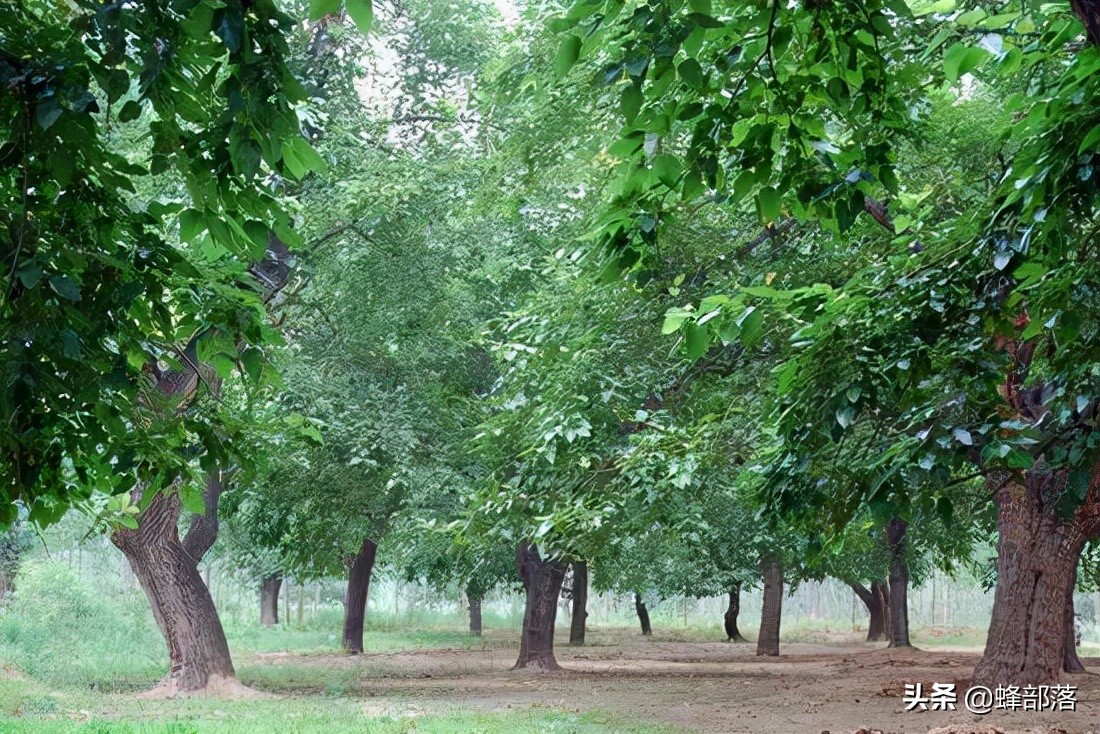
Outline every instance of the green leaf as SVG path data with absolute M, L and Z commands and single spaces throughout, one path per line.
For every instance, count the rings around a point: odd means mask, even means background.
M 242 364 L 247 375 L 254 381 L 259 382 L 262 376 L 264 363 L 262 352 L 258 349 L 251 347 L 244 350 L 240 355 Z
M 63 329 L 60 333 L 62 348 L 62 352 L 65 357 L 74 360 L 78 360 L 81 356 L 81 348 L 80 339 L 76 333 L 70 329 Z
M 762 335 L 763 314 L 754 307 L 749 307 L 743 315 L 739 318 L 737 323 L 740 328 L 741 334 L 741 340 L 744 346 L 751 348 L 757 345 Z
M 267 226 L 257 220 L 246 220 L 243 226 L 244 231 L 252 242 L 260 248 L 267 249 L 268 242 L 270 231 Z
M 118 115 L 118 120 L 123 123 L 135 120 L 141 115 L 141 106 L 136 100 L 128 100 L 123 106 Z
M 215 35 L 221 38 L 230 52 L 235 53 L 240 50 L 245 32 L 244 19 L 239 7 L 228 5 L 223 10 L 221 21 L 215 30 Z
M 44 273 L 42 267 L 36 262 L 31 260 L 24 263 L 17 272 L 17 276 L 24 288 L 29 289 L 34 288 L 40 281 Z
M 323 437 L 320 431 L 316 426 L 307 423 L 299 429 L 300 434 L 312 442 L 319 445 L 323 445 Z
M 565 77 L 578 59 L 582 43 L 581 39 L 575 35 L 571 35 L 564 40 L 559 48 L 555 62 L 555 72 L 558 79 Z
M 81 293 L 79 287 L 70 279 L 64 275 L 56 275 L 49 278 L 49 283 L 52 289 L 56 293 L 63 298 L 73 301 L 81 301 Z
M 851 425 L 856 413 L 856 409 L 850 405 L 846 405 L 836 411 L 835 416 L 837 422 L 842 428 L 846 429 Z
M 956 0 L 938 0 L 934 2 L 927 2 L 927 0 L 916 0 L 910 4 L 914 15 L 919 17 L 923 15 L 937 13 L 948 13 L 955 9 L 956 5 Z
M 798 376 L 798 364 L 797 360 L 790 360 L 775 369 L 777 392 L 781 395 L 785 395 L 794 384 Z
M 369 34 L 373 23 L 373 7 L 372 0 L 346 0 L 346 6 L 347 12 L 363 35 Z
M 686 84 L 695 89 L 700 89 L 704 86 L 705 82 L 704 76 L 700 64 L 693 58 L 687 58 L 678 65 L 677 70 L 680 77 Z
M 209 361 L 214 367 L 216 372 L 221 379 L 225 379 L 231 376 L 237 365 L 233 358 L 224 353 L 217 353 L 210 356 Z
M 56 98 L 51 97 L 38 104 L 35 109 L 35 113 L 36 119 L 40 127 L 45 130 L 52 126 L 60 117 L 62 110 Z
M 1100 142 L 1100 123 L 1091 129 L 1085 136 L 1079 146 L 1077 152 L 1079 156 L 1086 151 L 1093 151 Z
M 73 176 L 76 161 L 75 156 L 68 152 L 64 153 L 59 152 L 51 155 L 49 159 L 49 167 L 55 179 L 61 186 L 66 187 L 71 183 Z
M 309 15 L 309 20 L 317 20 L 325 16 L 339 13 L 341 5 L 341 0 L 310 0 Z
M 675 187 L 678 182 L 681 172 L 681 167 L 679 159 L 675 156 L 670 154 L 662 154 L 655 157 L 653 163 L 653 170 L 660 182 L 671 189 Z
M 695 323 L 689 323 L 685 328 L 685 344 L 688 358 L 693 360 L 697 359 L 707 352 L 710 344 L 709 331 L 706 326 L 701 326 Z
M 1023 451 L 1016 449 L 1009 452 L 1005 458 L 1005 464 L 1008 468 L 1023 469 L 1030 469 L 1034 464 L 1034 460 L 1031 455 Z
M 126 70 L 116 68 L 108 71 L 103 82 L 104 90 L 107 94 L 108 102 L 113 103 L 129 91 L 130 84 L 130 80 Z
M 300 180 L 306 176 L 310 171 L 323 171 L 326 167 L 324 160 L 317 154 L 305 139 L 296 136 L 284 143 L 282 149 L 284 163 L 291 174 L 296 178 Z
M 668 335 L 680 329 L 684 322 L 693 317 L 694 312 L 691 308 L 675 307 L 667 310 L 661 330 L 661 335 Z
M 640 110 L 643 103 L 643 95 L 640 89 L 635 85 L 630 85 L 623 90 L 620 101 L 620 105 L 621 111 L 628 124 L 633 124 Z
M 757 202 L 758 212 L 761 219 L 766 222 L 775 222 L 780 218 L 781 210 L 781 198 L 778 192 L 772 187 L 764 187 L 759 192 L 757 196 Z
M 688 19 L 698 26 L 711 29 L 721 28 L 725 27 L 722 22 L 706 14 L 699 12 L 695 12 L 688 14 Z
M 202 490 L 195 486 L 190 482 L 185 482 L 181 487 L 179 493 L 182 506 L 187 511 L 196 514 L 203 514 L 205 511 L 204 499 Z
M 199 234 L 205 230 L 205 223 L 203 215 L 194 209 L 188 209 L 182 211 L 179 217 L 180 233 L 181 242 L 190 242 Z
M 954 44 L 945 54 L 944 63 L 945 74 L 949 82 L 956 83 L 961 76 L 971 71 L 991 56 L 985 49 L 958 44 Z

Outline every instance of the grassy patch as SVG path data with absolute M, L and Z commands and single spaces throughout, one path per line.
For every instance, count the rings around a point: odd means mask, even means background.
M 68 734 L 224 734 L 317 733 L 393 734 L 410 732 L 438 734 L 468 732 L 487 734 L 521 732 L 588 734 L 611 730 L 639 734 L 665 734 L 674 730 L 658 726 L 632 723 L 603 712 L 572 713 L 534 705 L 501 712 L 438 710 L 427 711 L 404 702 L 349 698 L 341 695 L 275 698 L 239 701 L 207 700 L 147 701 L 116 694 L 91 695 L 81 691 L 51 690 L 32 680 L 8 677 L 0 681 L 0 730 L 8 734 L 57 733 Z

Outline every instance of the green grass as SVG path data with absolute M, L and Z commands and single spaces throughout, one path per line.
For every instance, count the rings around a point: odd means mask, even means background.
M 505 639 L 472 639 L 460 625 L 398 628 L 382 619 L 368 621 L 364 655 L 353 658 L 340 656 L 339 616 L 318 616 L 315 627 L 301 628 L 291 625 L 265 628 L 252 624 L 227 624 L 226 630 L 241 682 L 268 694 L 262 698 L 236 701 L 212 699 L 146 701 L 133 694 L 152 688 L 167 670 L 164 645 L 141 591 L 107 580 L 93 590 L 63 564 L 27 564 L 16 592 L 0 612 L 0 731 L 4 734 L 61 733 L 237 734 L 285 732 L 363 733 L 434 732 L 535 732 L 584 734 L 611 731 L 662 734 L 670 729 L 632 723 L 605 713 L 561 711 L 541 704 L 514 704 L 505 711 L 460 710 L 453 702 L 406 696 L 372 697 L 369 681 L 383 677 L 408 677 L 414 675 L 386 658 L 387 653 L 443 648 L 463 649 L 499 646 Z
M 0 679 L 0 731 L 10 734 L 53 732 L 80 734 L 234 734 L 305 733 L 309 732 L 370 734 L 479 732 L 487 734 L 523 732 L 584 734 L 611 731 L 641 734 L 664 734 L 674 731 L 663 727 L 632 723 L 602 712 L 575 713 L 551 709 L 537 704 L 503 712 L 460 711 L 456 710 L 422 711 L 418 705 L 394 701 L 380 704 L 369 698 L 353 698 L 340 695 L 269 698 L 232 701 L 206 699 L 163 701 L 145 701 L 119 694 L 94 694 L 70 689 L 54 691 L 34 681 L 10 676 Z

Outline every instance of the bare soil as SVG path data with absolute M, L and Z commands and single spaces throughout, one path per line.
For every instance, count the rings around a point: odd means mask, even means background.
M 429 712 L 450 708 L 502 711 L 530 707 L 605 711 L 631 721 L 661 723 L 688 732 L 811 734 L 931 733 L 940 734 L 1100 734 L 1100 658 L 1085 658 L 1083 663 L 1095 673 L 1067 676 L 1066 683 L 1078 686 L 1076 712 L 996 711 L 981 717 L 964 710 L 961 695 L 979 655 L 979 651 L 888 649 L 881 643 L 864 643 L 847 634 L 819 644 L 785 643 L 778 658 L 756 658 L 753 643 L 691 642 L 642 637 L 637 632 L 600 630 L 582 649 L 559 644 L 556 655 L 564 670 L 548 673 L 509 670 L 517 655 L 514 636 L 489 635 L 478 648 L 425 650 L 360 656 L 275 654 L 258 656 L 256 664 L 294 664 L 359 670 L 363 694 L 371 711 Z M 958 711 L 905 712 L 901 697 L 905 683 L 957 683 L 960 693 Z

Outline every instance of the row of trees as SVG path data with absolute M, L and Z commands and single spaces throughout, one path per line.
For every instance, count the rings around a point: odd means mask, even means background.
M 736 640 L 740 589 L 762 582 L 765 602 L 757 653 L 777 655 L 784 586 L 830 575 L 848 582 L 870 612 L 869 636 L 908 646 L 906 588 L 936 567 L 950 572 L 998 534 L 995 611 L 977 681 L 1036 684 L 1078 667 L 1072 644 L 1072 592 L 1082 551 L 1099 534 L 1093 288 L 1097 233 L 1097 6 L 1032 4 L 994 15 L 977 3 L 886 0 L 870 3 L 581 0 L 567 9 L 524 3 L 507 19 L 489 3 L 408 3 L 158 0 L 139 7 L 29 1 L 0 18 L 2 258 L 5 276 L 0 520 L 49 523 L 74 506 L 91 514 L 131 562 L 171 652 L 170 693 L 233 684 L 232 657 L 197 564 L 215 544 L 256 576 L 270 620 L 282 578 L 348 577 L 344 647 L 361 652 L 365 606 L 376 555 L 443 590 L 463 588 L 474 621 L 485 593 L 518 577 L 528 597 L 518 665 L 552 669 L 556 604 L 568 577 L 576 643 L 582 640 L 589 563 L 599 588 L 634 594 L 646 629 L 643 595 L 729 595 L 726 634 Z

